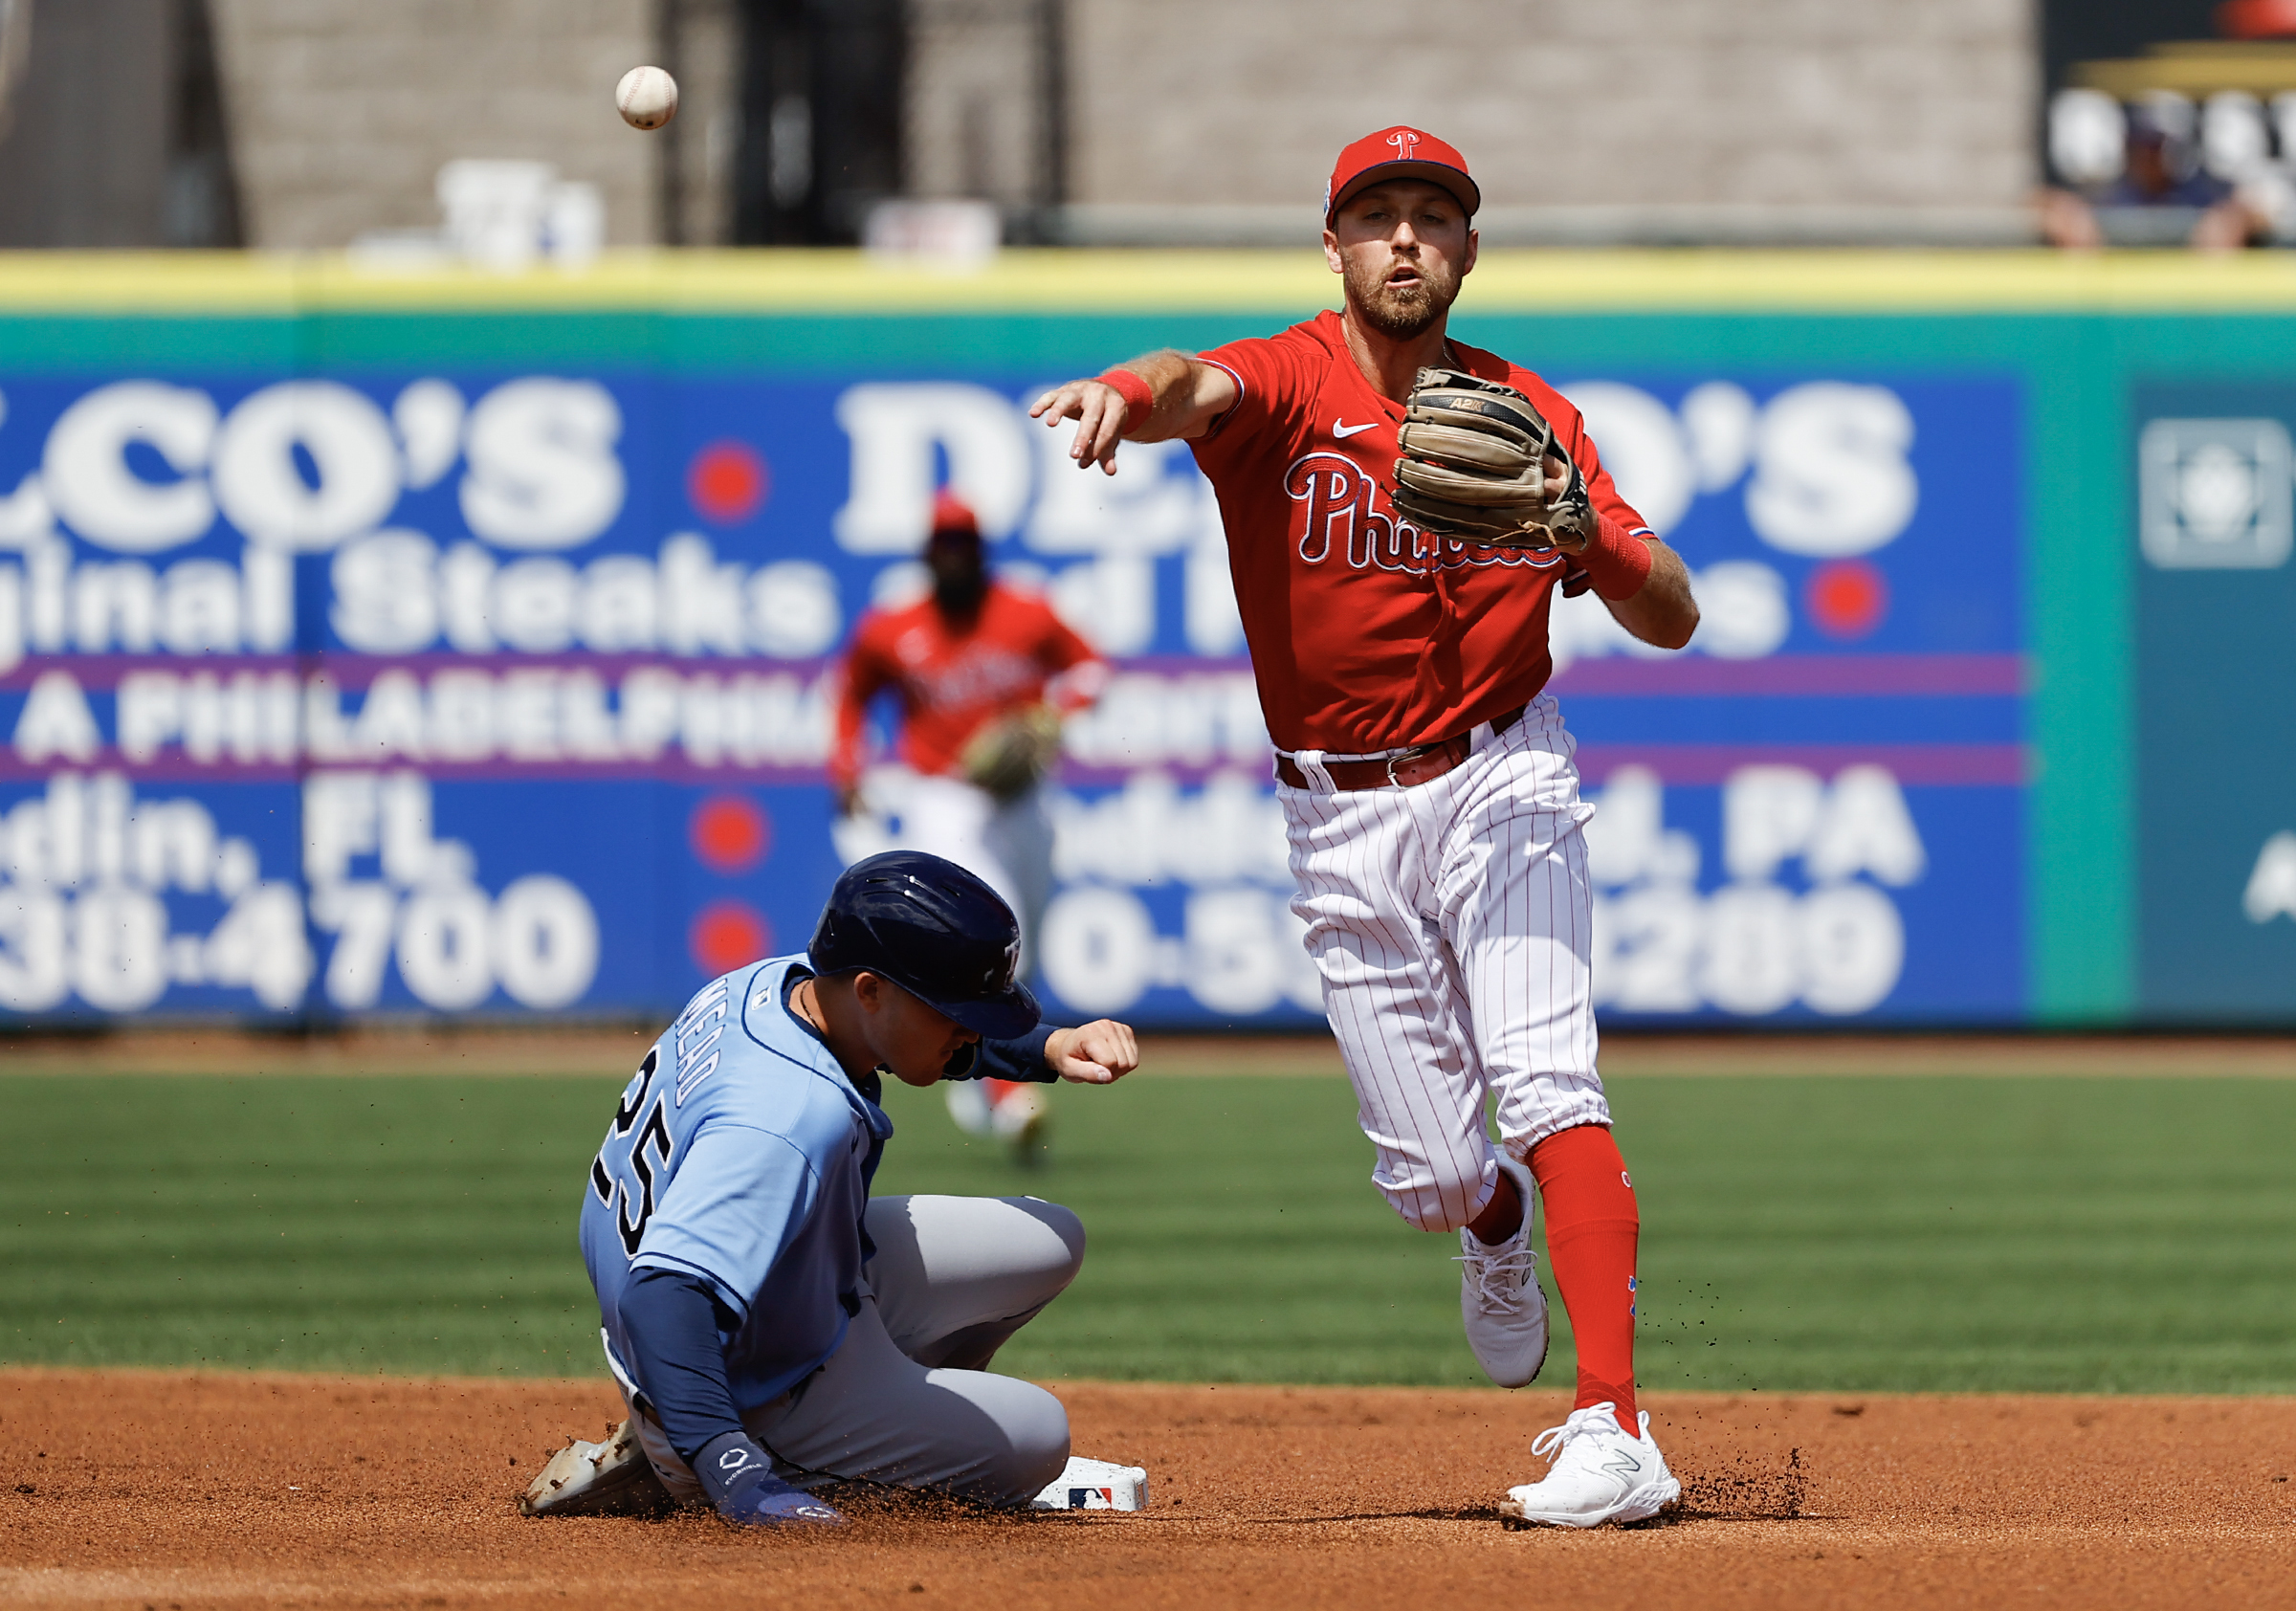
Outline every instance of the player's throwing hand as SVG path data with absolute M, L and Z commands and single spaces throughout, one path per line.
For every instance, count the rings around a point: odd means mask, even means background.
M 1069 454 L 1081 469 L 1096 465 L 1113 475 L 1117 444 L 1125 438 L 1144 443 L 1202 436 L 1239 399 L 1238 384 L 1230 371 L 1168 350 L 1145 355 L 1093 378 L 1069 382 L 1043 394 L 1029 411 L 1052 428 L 1071 418 L 1079 422 Z
M 1083 469 L 1097 464 L 1108 474 L 1115 474 L 1115 450 L 1125 434 L 1132 406 L 1124 394 L 1103 378 L 1069 382 L 1044 394 L 1031 408 L 1030 418 L 1044 418 L 1049 428 L 1071 418 L 1079 423 L 1069 455 Z

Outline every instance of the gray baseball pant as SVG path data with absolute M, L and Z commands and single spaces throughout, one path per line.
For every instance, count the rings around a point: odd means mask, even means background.
M 985 1370 L 998 1348 L 1064 1290 L 1079 1269 L 1086 1242 L 1080 1220 L 1067 1208 L 1027 1197 L 996 1199 L 920 1196 L 872 1199 L 863 1221 L 877 1252 L 865 1270 L 871 1290 L 837 1351 L 798 1387 L 745 1415 L 745 1428 L 774 1459 L 778 1475 L 803 1488 L 841 1478 L 939 1490 L 995 1505 L 1023 1505 L 1060 1474 L 1070 1452 L 1066 1408 L 1040 1386 Z M 651 1418 L 632 1407 L 632 1422 L 651 1463 L 674 1498 L 703 1503 L 702 1487 Z

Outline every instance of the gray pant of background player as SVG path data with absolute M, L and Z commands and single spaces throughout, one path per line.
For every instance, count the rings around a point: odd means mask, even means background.
M 1062 1471 L 1071 1447 L 1067 1414 L 1057 1398 L 1031 1383 L 984 1370 L 999 1347 L 1071 1284 L 1086 1247 L 1082 1225 L 1071 1210 L 1031 1198 L 992 1199 L 916 1196 L 872 1199 L 863 1221 L 877 1251 L 865 1272 L 872 1290 L 830 1360 L 789 1393 L 747 1414 L 745 1427 L 775 1459 L 777 1473 L 803 1488 L 840 1478 L 937 1490 L 997 1505 L 1024 1505 Z M 651 1417 L 633 1411 L 632 1420 L 646 1453 L 670 1492 L 680 1501 L 702 1502 L 701 1487 Z

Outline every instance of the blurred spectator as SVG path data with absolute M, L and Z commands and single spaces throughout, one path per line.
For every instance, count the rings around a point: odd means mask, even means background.
M 2122 109 L 2091 92 L 2067 92 L 2052 109 L 2052 149 L 2060 171 L 2096 180 L 2086 192 L 2069 188 L 2045 188 L 2039 201 L 2043 238 L 2056 247 L 2094 249 L 2108 244 L 2170 244 L 2179 239 L 2197 251 L 2225 251 L 2273 239 L 2296 210 L 2296 197 L 2283 174 L 2261 160 L 2249 166 L 2238 182 L 2218 175 L 2202 164 L 2192 104 L 2179 96 L 2156 95 Z M 2120 160 L 2108 179 L 2093 159 L 2085 172 L 2068 159 L 2068 147 L 2097 143 L 2093 125 L 2101 114 L 2094 102 L 2101 102 L 2125 118 Z

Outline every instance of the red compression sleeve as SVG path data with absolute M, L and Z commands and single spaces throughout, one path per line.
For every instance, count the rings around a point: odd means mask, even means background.
M 1607 1127 L 1588 1125 L 1565 1130 L 1534 1145 L 1528 1161 L 1539 1187 L 1553 1274 L 1570 1318 L 1578 1355 L 1577 1408 L 1612 1401 L 1623 1430 L 1637 1434 L 1633 1353 L 1639 1211 L 1623 1160 Z
M 1154 392 L 1146 379 L 1129 369 L 1114 368 L 1096 378 L 1124 396 L 1127 406 L 1124 428 L 1127 432 L 1137 430 L 1146 424 L 1154 408 Z
M 1640 592 L 1653 565 L 1653 558 L 1648 543 L 1641 537 L 1633 535 L 1607 516 L 1598 516 L 1598 532 L 1576 563 L 1588 573 L 1598 596 L 1612 602 L 1623 602 Z

